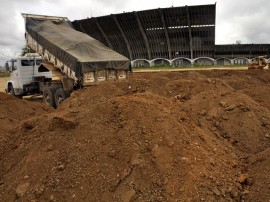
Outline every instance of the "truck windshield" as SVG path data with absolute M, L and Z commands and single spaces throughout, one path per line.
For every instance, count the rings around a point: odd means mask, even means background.
M 21 60 L 21 65 L 24 66 L 34 66 L 34 60 Z

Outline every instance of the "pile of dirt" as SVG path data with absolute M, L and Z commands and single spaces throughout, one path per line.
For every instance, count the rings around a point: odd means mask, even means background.
M 28 124 L 29 120 L 34 119 L 37 117 L 47 113 L 52 110 L 43 104 L 39 103 L 31 103 L 27 101 L 20 99 L 5 93 L 0 92 L 0 135 L 0 187 L 3 183 L 3 177 L 8 170 L 17 164 L 16 160 L 20 159 L 20 154 L 18 151 L 18 158 L 15 157 L 14 161 L 11 159 L 5 159 L 6 154 L 10 152 L 16 151 L 20 144 L 20 142 L 16 140 L 18 136 L 17 137 L 18 130 L 31 130 L 33 126 Z M 0 199 L 2 201 L 6 201 L 1 198 Z M 2 196 L 2 191 L 0 195 Z
M 0 134 L 10 130 L 14 128 L 19 123 L 29 118 L 35 117 L 48 112 L 50 109 L 43 104 L 39 103 L 29 103 L 28 101 L 20 99 L 17 98 L 8 94 L 0 92 L 0 126 L 1 124 L 0 130 Z
M 238 71 L 191 71 L 183 72 L 138 73 L 129 81 L 100 83 L 99 85 L 76 91 L 56 110 L 27 117 L 21 119 L 12 131 L 5 131 L 6 142 L 0 141 L 2 150 L 0 160 L 1 167 L 0 178 L 0 201 L 168 201 L 244 201 L 249 200 L 262 201 L 269 198 L 269 152 L 270 140 L 268 135 L 270 119 L 270 112 L 266 101 L 260 102 L 260 86 L 264 86 L 262 93 L 270 86 L 267 79 L 270 74 L 257 71 L 246 72 Z M 252 97 L 249 87 L 253 85 L 245 80 L 254 82 L 253 87 L 257 86 L 256 96 Z M 242 81 L 237 87 L 237 80 Z

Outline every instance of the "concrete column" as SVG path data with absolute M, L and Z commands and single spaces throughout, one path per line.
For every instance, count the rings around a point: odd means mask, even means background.
M 193 58 L 193 46 L 192 33 L 191 28 L 190 17 L 189 13 L 188 6 L 186 6 L 187 20 L 188 24 L 189 38 L 190 52 L 190 56 L 192 60 Z
M 172 54 L 171 45 L 170 41 L 167 27 L 165 21 L 163 13 L 161 9 L 159 9 L 160 14 L 162 23 L 164 28 L 165 35 L 167 43 L 169 55 L 169 60 L 173 59 L 172 58 Z
M 112 50 L 113 48 L 113 47 L 109 39 L 104 31 L 100 25 L 97 19 L 98 18 L 95 18 L 95 22 L 98 28 L 102 35 L 105 39 L 108 45 Z
M 148 58 L 148 60 L 151 60 L 152 58 L 150 47 L 148 38 L 146 34 L 140 19 L 137 12 L 134 12 L 135 16 L 136 16 L 136 20 L 138 24 L 140 30 L 144 40 L 146 48 L 147 48 Z
M 117 19 L 115 15 L 112 15 L 112 17 L 118 28 L 121 33 L 127 47 L 127 49 L 129 54 L 129 58 L 132 62 L 133 59 L 131 47 L 127 38 L 122 28 Z

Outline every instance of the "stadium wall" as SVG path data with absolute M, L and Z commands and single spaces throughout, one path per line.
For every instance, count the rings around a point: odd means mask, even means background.
M 161 8 L 157 9 L 116 14 L 73 21 L 72 23 L 75 29 L 85 33 L 98 40 L 107 46 L 127 57 L 131 60 L 133 66 L 171 65 L 176 66 L 205 65 L 220 65 L 243 64 L 248 63 L 250 59 L 260 55 L 269 55 L 270 49 L 270 44 L 243 44 L 215 45 L 216 8 L 216 4 L 209 5 L 187 6 L 181 7 Z

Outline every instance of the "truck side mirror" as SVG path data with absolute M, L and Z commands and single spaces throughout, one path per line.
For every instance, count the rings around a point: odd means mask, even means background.
M 10 66 L 11 71 L 13 71 L 17 69 L 16 64 L 17 61 L 13 59 L 11 61 L 11 68 Z
M 6 71 L 10 71 L 9 63 L 7 62 L 6 61 L 5 66 Z

